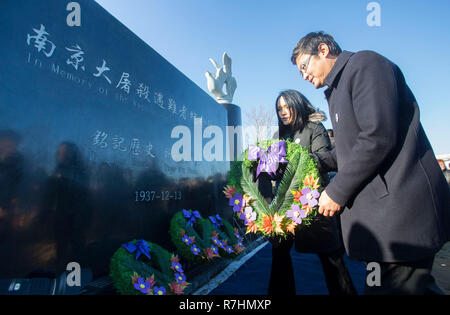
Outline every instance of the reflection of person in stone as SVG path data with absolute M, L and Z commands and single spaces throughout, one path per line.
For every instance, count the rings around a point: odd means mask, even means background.
M 353 284 L 346 267 L 343 258 L 344 249 L 338 229 L 338 224 L 336 218 L 326 218 L 321 216 L 318 220 L 312 223 L 310 227 L 295 230 L 295 240 L 292 236 L 285 240 L 271 239 L 272 247 L 272 262 L 269 289 L 269 295 L 288 294 L 296 294 L 293 268 L 290 253 L 294 240 L 296 251 L 304 253 L 317 253 L 321 262 L 330 295 L 337 295 L 356 294 Z M 273 138 L 289 139 L 313 152 L 326 152 L 332 148 L 326 130 L 321 122 L 325 120 L 326 116 L 323 112 L 316 110 L 302 94 L 294 90 L 287 90 L 280 93 L 275 103 L 278 120 L 279 130 Z M 271 179 L 275 179 L 278 185 L 281 180 L 287 164 L 281 164 L 275 178 L 270 178 L 267 173 L 261 173 L 258 185 L 263 197 L 273 199 Z M 326 185 L 327 179 L 327 174 L 322 174 L 323 184 Z
M 10 237 L 10 230 L 14 217 L 13 208 L 14 200 L 18 198 L 18 188 L 23 177 L 24 159 L 22 154 L 18 151 L 18 147 L 20 140 L 20 136 L 16 133 L 10 130 L 0 130 L 0 237 Z
M 78 148 L 76 145 L 70 142 L 64 142 L 58 148 L 56 155 L 56 160 L 57 164 L 53 175 L 49 178 L 44 196 L 44 217 L 45 223 L 50 224 L 55 238 L 57 253 L 56 267 L 58 272 L 65 270 L 66 264 L 72 261 L 80 262 L 80 255 L 83 248 L 85 246 L 86 234 L 90 224 L 91 213 L 88 189 L 88 182 L 87 173 Z
M 328 87 L 325 93 L 327 99 L 335 137 L 336 148 L 330 152 L 317 153 L 323 171 L 338 169 L 338 173 L 322 194 L 319 201 L 319 213 L 329 217 L 342 210 L 341 217 L 342 231 L 345 247 L 350 258 L 368 262 L 378 262 L 381 267 L 381 286 L 366 287 L 366 294 L 422 294 L 433 279 L 430 274 L 434 256 L 450 238 L 450 196 L 449 189 L 420 121 L 418 105 L 399 68 L 383 56 L 371 51 L 352 52 L 342 51 L 332 36 L 320 32 L 308 34 L 300 40 L 293 52 L 291 60 L 298 68 L 304 79 L 310 82 L 317 88 Z

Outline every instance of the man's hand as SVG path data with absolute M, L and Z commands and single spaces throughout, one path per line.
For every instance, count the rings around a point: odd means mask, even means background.
M 320 197 L 319 202 L 319 208 L 318 212 L 323 215 L 326 216 L 333 216 L 336 212 L 340 211 L 342 206 L 338 204 L 331 199 L 326 192 L 327 191 L 323 191 Z

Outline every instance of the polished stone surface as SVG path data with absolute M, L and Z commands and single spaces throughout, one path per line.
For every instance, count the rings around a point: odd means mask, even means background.
M 107 274 L 110 255 L 123 243 L 142 238 L 174 251 L 168 233 L 169 221 L 174 213 L 184 208 L 198 210 L 205 216 L 218 213 L 227 218 L 231 215 L 222 192 L 230 162 L 206 162 L 201 150 L 209 140 L 201 137 L 206 126 L 215 125 L 224 133 L 228 120 L 227 111 L 166 60 L 113 17 L 94 1 L 80 0 L 82 18 L 80 27 L 67 25 L 67 2 L 56 0 L 1 0 L 0 5 L 0 32 L 2 40 L 0 55 L 0 277 L 24 277 L 34 272 L 60 274 L 71 261 L 80 263 L 83 268 L 91 268 L 96 276 Z M 173 128 L 184 124 L 190 132 L 191 160 L 195 158 L 195 145 L 200 147 L 200 161 L 173 161 L 171 151 L 176 140 L 171 137 Z M 194 129 L 194 118 L 201 118 L 202 128 Z

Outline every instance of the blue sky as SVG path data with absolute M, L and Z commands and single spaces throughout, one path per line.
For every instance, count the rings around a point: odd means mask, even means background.
M 286 89 L 296 89 L 303 93 L 313 104 L 328 113 L 328 106 L 323 95 L 323 90 L 315 90 L 313 86 L 301 78 L 296 67 L 290 63 L 291 52 L 301 37 L 309 32 L 321 30 L 331 34 L 344 50 L 356 51 L 363 50 L 373 50 L 387 57 L 401 68 L 411 89 L 415 95 L 421 110 L 421 120 L 436 154 L 450 154 L 449 98 L 447 85 L 450 66 L 450 1 L 446 0 L 391 0 L 377 1 L 381 8 L 381 27 L 368 27 L 366 19 L 370 12 L 366 8 L 371 1 L 365 0 L 328 1 L 270 0 L 96 0 L 108 11 L 199 86 L 207 92 L 205 71 L 216 72 L 208 59 L 212 58 L 221 64 L 222 54 L 225 50 L 233 60 L 233 72 L 238 84 L 233 102 L 244 110 L 262 105 L 276 116 L 274 103 L 279 91 Z M 329 120 L 324 123 L 327 128 L 332 128 Z

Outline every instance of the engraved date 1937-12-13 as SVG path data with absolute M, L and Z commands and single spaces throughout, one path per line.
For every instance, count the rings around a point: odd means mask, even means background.
M 136 191 L 135 194 L 135 201 L 138 202 L 149 202 L 157 200 L 167 201 L 174 200 L 181 200 L 182 198 L 182 192 L 180 191 L 147 191 L 142 190 L 140 191 Z

